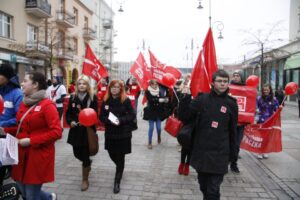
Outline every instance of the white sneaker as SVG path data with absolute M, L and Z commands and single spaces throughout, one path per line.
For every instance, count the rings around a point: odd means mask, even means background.
M 56 193 L 51 193 L 52 199 L 53 200 L 57 200 L 57 196 Z
M 257 154 L 257 158 L 259 159 L 263 159 L 263 155 L 259 154 Z
M 264 159 L 268 159 L 269 155 L 268 157 L 268 154 L 264 154 L 262 155 Z

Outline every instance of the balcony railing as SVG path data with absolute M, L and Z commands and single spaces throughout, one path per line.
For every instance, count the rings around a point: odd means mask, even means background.
M 29 57 L 33 57 L 42 58 L 49 57 L 50 55 L 50 50 L 49 46 L 45 45 L 45 43 L 34 41 L 30 41 L 26 43 L 26 48 L 25 46 L 26 51 L 26 55 Z
M 37 17 L 44 18 L 50 18 L 51 16 L 51 5 L 46 2 L 48 1 L 42 0 L 26 0 L 25 7 L 25 11 L 28 13 L 33 15 Z
M 58 47 L 56 53 L 56 57 L 61 59 L 68 60 L 73 60 L 74 52 L 71 48 L 68 48 Z
M 83 37 L 87 40 L 95 40 L 96 38 L 96 31 L 90 28 L 86 27 L 83 29 Z
M 112 29 L 113 23 L 112 25 L 112 20 L 108 19 L 104 19 L 103 22 L 103 28 L 106 29 Z
M 56 22 L 61 25 L 67 28 L 73 28 L 75 25 L 75 15 L 72 14 L 65 11 L 56 11 L 57 15 Z

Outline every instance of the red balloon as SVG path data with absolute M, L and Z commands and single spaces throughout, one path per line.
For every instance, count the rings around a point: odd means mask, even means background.
M 166 86 L 170 88 L 172 88 L 176 82 L 176 81 L 175 77 L 171 74 L 170 73 L 166 73 L 163 75 L 162 82 L 165 86 Z
M 298 84 L 294 82 L 292 82 L 288 83 L 285 87 L 285 95 L 293 95 L 297 92 L 298 88 Z
M 97 114 L 94 109 L 90 108 L 86 108 L 82 110 L 81 110 L 78 117 L 80 124 L 82 124 L 84 126 L 91 126 L 97 123 Z
M 255 75 L 251 75 L 247 78 L 246 83 L 246 85 L 249 86 L 253 87 L 257 87 L 257 86 L 259 83 L 259 77 Z
M 2 96 L 0 94 L 0 115 L 3 113 L 4 109 L 4 100 Z

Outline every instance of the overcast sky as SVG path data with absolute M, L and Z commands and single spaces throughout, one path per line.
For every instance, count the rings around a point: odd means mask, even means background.
M 198 4 L 198 0 L 106 0 L 109 6 L 112 3 L 115 14 L 115 28 L 117 35 L 115 38 L 115 46 L 117 53 L 114 58 L 115 61 L 132 61 L 136 59 L 141 48 L 143 39 L 144 39 L 146 48 L 150 47 L 150 49 L 161 62 L 177 67 L 192 67 L 191 39 L 194 43 L 193 56 L 193 64 L 194 64 L 201 47 L 209 26 L 209 0 L 202 0 L 203 9 L 197 9 Z M 266 32 L 275 24 L 279 22 L 281 31 L 273 35 L 273 39 L 282 39 L 286 44 L 288 40 L 289 16 L 289 0 L 211 0 L 211 8 L 212 24 L 216 21 L 222 21 L 224 25 L 223 33 L 224 39 L 218 41 L 218 28 L 217 23 L 212 25 L 214 36 L 217 56 L 219 64 L 230 63 L 236 63 L 243 60 L 245 54 L 247 59 L 252 56 L 259 46 L 242 45 L 244 40 L 251 40 L 251 35 L 242 32 L 246 30 L 255 33 L 259 30 Z M 117 12 L 120 3 L 123 3 L 124 13 Z M 148 52 L 146 51 L 144 56 L 148 59 Z

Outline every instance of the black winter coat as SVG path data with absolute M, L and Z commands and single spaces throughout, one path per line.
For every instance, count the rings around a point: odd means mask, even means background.
M 122 103 L 119 98 L 113 99 L 115 98 L 110 97 L 108 100 L 103 102 L 102 105 L 101 110 L 100 119 L 105 125 L 105 138 L 108 139 L 113 139 L 117 140 L 120 139 L 131 138 L 132 136 L 132 131 L 134 123 L 135 115 L 133 107 L 132 107 L 130 99 L 128 98 Z M 118 126 L 112 123 L 108 118 L 110 112 L 116 116 L 119 120 L 120 124 Z
M 72 121 L 79 122 L 78 117 L 79 114 L 82 109 L 87 108 L 88 98 L 89 100 L 89 95 L 86 95 L 82 102 L 78 97 L 78 96 L 71 95 L 69 101 L 68 107 L 66 113 L 66 120 L 69 125 L 70 125 Z M 77 147 L 82 146 L 88 146 L 87 131 L 85 126 L 84 126 L 79 125 L 72 128 L 70 128 L 68 136 L 67 142 L 73 146 Z M 89 108 L 93 108 L 97 113 L 97 98 L 95 95 L 92 102 L 91 100 Z M 93 126 L 94 130 L 96 130 L 96 126 Z
M 178 115 L 177 115 L 179 120 L 182 121 L 183 124 L 188 124 L 189 122 L 187 116 L 189 116 L 189 107 L 191 100 L 192 99 L 191 94 L 180 94 L 179 98 L 180 102 L 178 108 Z
M 228 163 L 235 159 L 234 149 L 236 144 L 235 137 L 237 129 L 238 107 L 235 99 L 229 96 L 226 92 L 220 95 L 216 94 L 213 90 L 208 94 L 201 94 L 195 99 L 191 101 L 189 108 L 191 114 L 189 120 L 197 119 L 196 123 L 191 160 L 191 166 L 199 172 L 218 174 L 226 174 L 228 171 Z
M 156 121 L 158 119 L 163 120 L 167 117 L 168 113 L 166 113 L 167 105 L 167 103 L 161 103 L 159 102 L 159 98 L 168 98 L 164 96 L 160 96 L 161 94 L 159 96 L 155 96 L 151 94 L 147 89 L 145 92 L 145 93 L 147 100 L 147 104 L 148 110 L 144 112 L 144 119 Z

